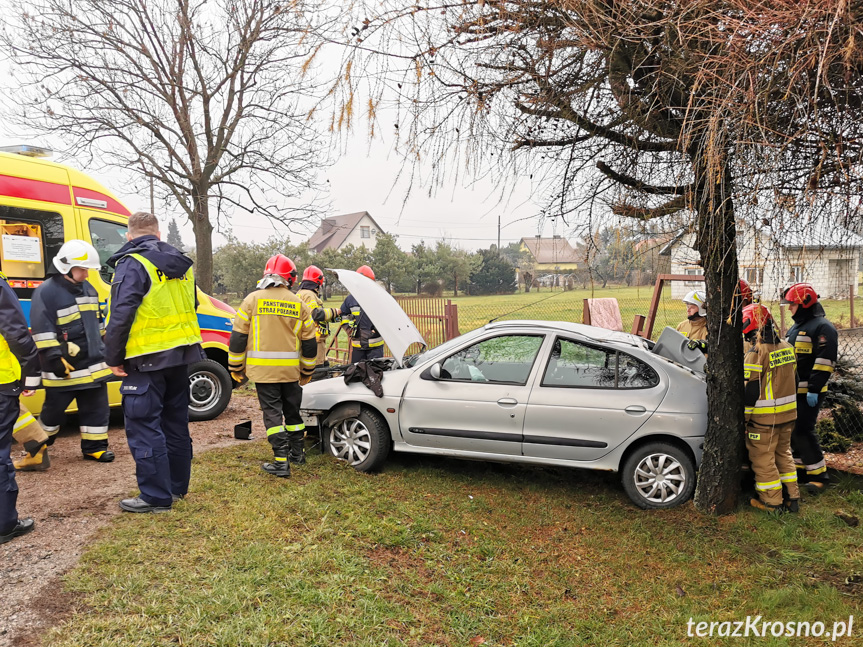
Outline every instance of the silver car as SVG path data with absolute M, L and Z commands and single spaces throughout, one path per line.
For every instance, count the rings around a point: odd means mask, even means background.
M 683 503 L 693 494 L 706 426 L 706 388 L 703 375 L 653 352 L 653 343 L 636 336 L 573 323 L 544 321 L 508 321 L 489 324 L 426 351 L 393 361 L 382 377 L 383 397 L 378 397 L 365 385 L 332 378 L 305 385 L 302 406 L 307 425 L 318 427 L 328 452 L 363 472 L 379 468 L 392 450 L 482 460 L 562 466 L 620 472 L 625 492 L 641 508 L 667 508 Z M 389 325 L 399 319 L 400 331 L 382 331 L 391 349 L 405 350 L 414 335 L 380 295 L 363 295 L 367 287 L 353 285 L 350 289 L 364 307 L 374 301 L 375 321 L 382 312 Z

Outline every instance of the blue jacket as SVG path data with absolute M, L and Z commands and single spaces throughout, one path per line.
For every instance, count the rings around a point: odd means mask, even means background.
M 129 255 L 133 253 L 140 254 L 152 263 L 169 278 L 178 278 L 183 276 L 193 264 L 192 260 L 167 243 L 160 241 L 155 235 L 145 235 L 131 240 L 106 262 L 109 266 L 116 268 L 112 282 L 110 308 L 105 338 L 105 361 L 110 366 L 124 366 L 129 369 L 145 372 L 154 371 L 181 365 L 187 365 L 206 358 L 199 343 L 132 358 L 125 360 L 125 349 L 137 309 L 152 285 L 149 276 L 143 265 Z
M 345 299 L 340 307 L 340 311 L 343 317 L 348 317 L 352 315 L 352 311 L 360 310 L 359 316 L 353 318 L 354 323 L 352 335 L 353 340 L 352 345 L 359 348 L 365 349 L 369 349 L 369 340 L 379 339 L 380 336 L 374 324 L 365 311 L 361 309 L 358 302 L 353 295 L 349 294 Z
M 7 282 L 4 274 L 0 273 L 0 334 L 4 338 L 10 349 L 22 366 L 22 374 L 25 389 L 34 389 L 40 385 L 40 374 L 38 358 L 38 351 L 29 331 L 28 325 L 17 296 Z M 0 384 L 0 393 L 15 396 L 21 391 L 21 380 L 14 382 Z

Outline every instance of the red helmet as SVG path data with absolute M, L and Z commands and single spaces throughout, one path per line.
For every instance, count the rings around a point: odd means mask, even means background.
M 315 283 L 319 286 L 323 285 L 324 279 L 324 274 L 317 266 L 311 265 L 306 268 L 303 274 L 302 279 L 304 281 L 310 281 Z
M 751 304 L 744 307 L 743 312 L 743 334 L 745 335 L 764 327 L 767 323 L 774 321 L 768 308 L 761 304 Z
M 375 280 L 375 276 L 373 270 L 367 265 L 363 265 L 356 270 L 358 273 L 372 280 Z
M 751 289 L 747 281 L 743 279 L 739 279 L 739 294 L 744 305 L 744 306 L 753 303 L 753 294 Z
M 783 290 L 781 303 L 787 303 L 798 304 L 807 309 L 818 302 L 818 296 L 813 287 L 807 283 L 796 283 Z
M 264 276 L 269 275 L 277 275 L 283 278 L 292 286 L 296 279 L 297 275 L 297 270 L 293 261 L 282 254 L 276 254 L 267 261 L 264 271 Z

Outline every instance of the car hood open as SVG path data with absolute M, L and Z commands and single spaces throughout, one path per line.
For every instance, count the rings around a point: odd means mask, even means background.
M 385 341 L 398 365 L 402 366 L 405 353 L 411 344 L 418 342 L 424 349 L 427 345 L 424 339 L 408 316 L 389 293 L 376 282 L 351 270 L 339 269 L 330 269 L 337 275 L 339 280 L 355 298 L 374 323 L 375 327 Z

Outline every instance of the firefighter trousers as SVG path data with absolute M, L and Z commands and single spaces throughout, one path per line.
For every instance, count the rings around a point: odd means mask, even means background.
M 823 453 L 815 429 L 818 415 L 826 394 L 822 393 L 818 398 L 818 406 L 810 407 L 807 402 L 806 394 L 797 394 L 797 418 L 792 437 L 792 448 L 794 453 L 798 455 L 803 464 L 805 472 L 805 482 L 815 481 L 828 482 L 829 478 Z
M 751 421 L 746 424 L 746 445 L 755 478 L 755 487 L 761 501 L 769 505 L 776 506 L 783 504 L 782 489 L 785 485 L 790 499 L 799 499 L 799 493 L 796 470 L 791 451 L 790 441 L 795 422 L 782 423 L 774 426 L 765 426 Z
M 107 392 L 107 386 L 104 382 L 85 389 L 71 390 L 56 388 L 46 388 L 45 402 L 39 416 L 39 422 L 50 438 L 52 443 L 66 417 L 66 410 L 75 399 L 80 427 L 82 453 L 89 454 L 106 451 L 108 447 L 108 430 L 110 413 Z
M 14 425 L 13 437 L 15 441 L 20 443 L 30 456 L 35 457 L 43 446 L 47 444 L 49 439 L 48 435 L 42 426 L 38 423 L 36 419 L 24 405 L 20 402 L 19 409 L 19 415 Z
M 384 354 L 384 347 L 382 345 L 372 348 L 364 349 L 357 347 L 352 348 L 350 363 L 355 364 L 364 361 L 373 359 L 382 358 Z
M 11 456 L 11 448 L 14 427 L 20 412 L 18 396 L 0 393 L 0 534 L 7 534 L 14 528 L 18 521 L 18 515 L 16 507 L 18 492 L 18 488 L 15 476 L 15 470 Z
M 298 382 L 274 383 L 266 383 L 256 382 L 256 389 L 267 433 L 268 440 L 272 447 L 276 463 L 286 462 L 290 456 L 297 460 L 303 455 L 305 428 L 300 412 L 302 389 Z

